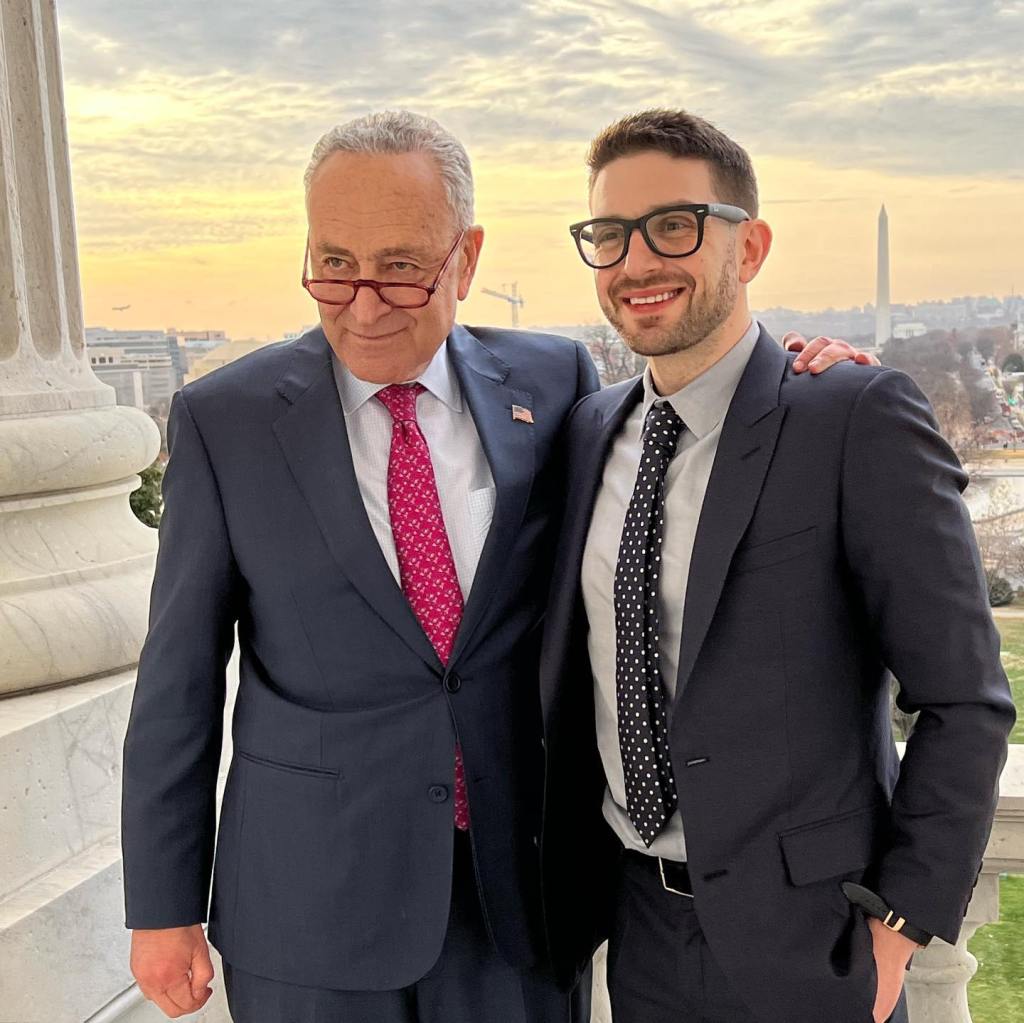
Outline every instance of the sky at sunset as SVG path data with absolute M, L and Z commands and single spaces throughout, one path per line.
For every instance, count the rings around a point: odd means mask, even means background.
M 764 215 L 775 231 L 775 249 L 751 293 L 754 307 L 784 305 L 808 310 L 862 304 L 873 299 L 876 219 L 883 200 L 890 215 L 894 302 L 1024 290 L 1024 79 L 1019 72 L 1024 36 L 1024 0 L 747 0 L 626 2 L 562 0 L 374 2 L 303 0 L 217 4 L 195 0 L 58 0 L 66 99 L 87 324 L 120 328 L 225 329 L 234 337 L 275 338 L 316 320 L 315 307 L 299 284 L 305 231 L 301 177 L 314 142 L 330 125 L 380 108 L 406 107 L 437 118 L 462 139 L 475 163 L 478 218 L 488 235 L 473 293 L 460 310 L 463 323 L 509 323 L 506 304 L 479 292 L 516 281 L 526 301 L 522 325 L 580 324 L 600 318 L 588 272 L 575 253 L 566 225 L 587 216 L 584 153 L 593 133 L 624 113 L 651 106 L 684 107 L 710 119 L 748 149 L 758 172 Z

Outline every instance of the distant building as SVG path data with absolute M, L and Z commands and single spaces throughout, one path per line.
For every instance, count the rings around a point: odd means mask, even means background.
M 923 324 L 928 331 L 939 330 L 945 331 L 1003 326 L 1019 333 L 1018 350 L 1024 352 L 1024 327 L 1017 329 L 1018 317 L 1024 322 L 1024 297 L 1012 295 L 1001 299 L 988 296 L 961 297 L 946 301 L 930 301 L 897 305 L 890 304 L 889 314 L 892 333 L 897 336 L 895 328 L 913 323 Z M 797 330 L 809 337 L 819 334 L 848 339 L 862 348 L 874 345 L 876 322 L 876 306 L 870 304 L 844 309 L 829 308 L 813 311 L 776 307 L 756 311 L 754 315 L 778 338 L 787 330 Z
M 194 363 L 206 353 L 230 341 L 225 331 L 221 330 L 201 330 L 183 331 L 173 327 L 168 327 L 166 333 L 176 338 L 180 348 L 184 350 L 186 361 L 186 373 L 190 371 Z
M 111 330 L 104 327 L 90 327 L 85 330 L 86 346 L 91 367 L 99 379 L 113 387 L 118 404 L 147 408 L 169 402 L 171 397 L 182 385 L 186 369 L 186 356 L 175 336 L 162 331 L 126 330 Z
M 137 407 L 144 410 L 147 405 L 143 383 L 143 370 L 133 363 L 119 363 L 115 365 L 93 365 L 92 367 L 97 376 L 105 383 L 114 388 L 116 405 Z M 101 356 L 95 361 L 101 364 L 105 358 L 113 361 L 113 356 Z
M 188 346 L 208 344 L 213 345 L 224 343 L 229 340 L 225 331 L 221 330 L 181 331 L 174 327 L 167 327 L 166 334 L 176 337 L 180 345 Z
M 185 378 L 186 383 L 200 378 L 211 372 L 271 343 L 254 339 L 241 339 L 227 342 L 216 347 L 202 355 L 193 363 Z
M 928 327 L 923 323 L 915 321 L 898 323 L 894 326 L 892 335 L 895 339 L 904 340 L 910 338 L 922 336 L 928 333 Z
M 304 325 L 297 331 L 289 331 L 284 333 L 282 340 L 293 340 L 312 330 L 321 324 L 317 323 Z

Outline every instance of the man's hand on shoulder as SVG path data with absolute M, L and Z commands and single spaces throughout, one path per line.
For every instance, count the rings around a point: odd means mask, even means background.
M 208 945 L 201 923 L 189 926 L 159 929 L 136 929 L 132 931 L 130 966 L 132 973 L 145 997 L 156 1004 L 170 1019 L 196 1012 L 204 1006 L 213 993 L 209 985 L 214 976 Z
M 868 920 L 873 942 L 873 950 L 878 980 L 877 990 L 873 1013 L 874 1023 L 885 1023 L 890 1017 L 898 1001 L 903 987 L 908 962 L 919 946 L 907 937 L 888 928 L 879 920 L 872 918 Z
M 812 375 L 822 372 L 838 362 L 849 360 L 861 365 L 879 366 L 880 362 L 876 357 L 860 351 L 844 340 L 818 336 L 808 343 L 802 335 L 795 331 L 787 331 L 781 339 L 782 347 L 787 351 L 800 353 L 793 365 L 794 372 L 800 373 L 809 369 Z

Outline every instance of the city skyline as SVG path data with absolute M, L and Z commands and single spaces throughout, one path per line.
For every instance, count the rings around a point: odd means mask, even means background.
M 917 303 L 891 303 L 890 311 L 893 321 L 923 323 L 928 329 L 941 330 L 964 328 L 1004 327 L 1020 330 L 1024 319 L 1024 295 L 1013 293 L 1009 295 L 961 295 L 946 299 L 926 298 Z M 113 327 L 108 323 L 86 323 L 86 344 L 95 336 L 118 333 L 129 335 L 155 333 L 176 337 L 179 343 L 191 350 L 206 351 L 221 344 L 243 341 L 264 341 L 287 340 L 314 326 L 314 322 L 294 324 L 277 336 L 261 338 L 233 334 L 215 327 L 192 328 L 163 327 L 156 323 L 140 324 L 130 320 Z M 816 320 L 826 323 L 839 318 L 852 317 L 863 321 L 863 329 L 846 334 L 864 339 L 872 338 L 872 331 L 866 328 L 875 323 L 875 304 L 869 302 L 847 307 L 830 306 L 807 310 L 783 306 L 753 306 L 752 313 L 773 330 L 797 329 Z M 548 322 L 530 325 L 539 329 L 574 336 L 597 324 L 608 325 L 597 309 L 595 316 L 576 322 Z M 836 336 L 844 332 L 839 328 L 824 326 L 823 330 Z M 792 316 L 793 323 L 786 321 L 786 316 Z
M 600 321 L 590 274 L 572 250 L 567 223 L 586 215 L 584 155 L 591 134 L 615 117 L 646 105 L 681 105 L 707 116 L 749 149 L 759 174 L 764 215 L 776 232 L 774 252 L 751 290 L 752 306 L 806 309 L 863 305 L 875 296 L 876 213 L 884 200 L 891 222 L 892 301 L 898 304 L 970 294 L 1008 294 L 1024 286 L 1011 225 L 1024 220 L 1024 159 L 1012 140 L 1024 136 L 1023 87 L 1010 73 L 1013 27 L 1024 27 L 1024 4 L 936 4 L 923 16 L 897 7 L 881 18 L 853 3 L 813 0 L 707 3 L 516 2 L 457 9 L 448 3 L 423 4 L 402 23 L 421 46 L 398 48 L 387 2 L 377 12 L 347 11 L 343 35 L 323 5 L 309 0 L 244 18 L 188 0 L 168 13 L 136 1 L 69 0 L 60 7 L 69 125 L 87 322 L 113 327 L 183 323 L 221 327 L 233 336 L 275 337 L 317 317 L 298 281 L 305 233 L 301 177 L 312 143 L 331 123 L 384 106 L 408 106 L 438 118 L 465 141 L 477 173 L 477 218 L 489 232 L 473 292 L 459 313 L 463 322 L 509 323 L 508 304 L 482 293 L 516 282 L 523 297 L 521 324 Z

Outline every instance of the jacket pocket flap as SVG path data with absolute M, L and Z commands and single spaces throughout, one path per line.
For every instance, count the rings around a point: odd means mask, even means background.
M 784 831 L 779 834 L 784 859 L 791 883 L 798 886 L 864 869 L 873 861 L 881 829 L 882 815 L 877 807 L 869 807 Z
M 785 561 L 804 553 L 815 546 L 817 539 L 817 526 L 811 526 L 800 531 L 753 544 L 747 543 L 742 544 L 736 549 L 731 565 L 732 572 L 740 572 L 763 567 Z
M 299 763 L 255 754 L 234 746 L 234 755 L 249 762 L 276 770 L 316 777 L 339 778 L 341 773 L 338 769 L 309 764 Z

